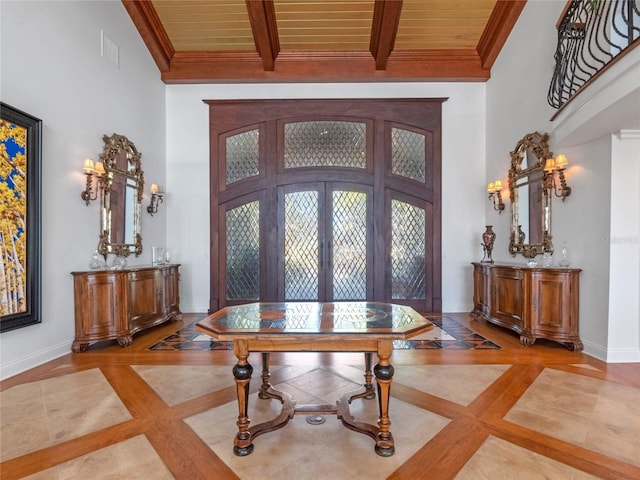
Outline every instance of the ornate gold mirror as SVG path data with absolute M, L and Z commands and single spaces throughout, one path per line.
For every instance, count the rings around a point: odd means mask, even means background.
M 124 258 L 133 252 L 136 256 L 142 252 L 141 227 L 141 207 L 144 185 L 144 178 L 141 166 L 141 155 L 137 150 L 134 144 L 124 136 L 115 133 L 111 136 L 103 136 L 104 145 L 100 160 L 104 165 L 105 172 L 101 200 L 100 238 L 98 250 L 102 255 L 113 254 Z
M 509 172 L 509 184 L 511 204 L 511 226 L 509 250 L 512 255 L 520 253 L 527 258 L 533 258 L 537 255 L 547 252 L 553 253 L 553 246 L 551 240 L 551 202 L 546 183 L 545 165 L 547 160 L 553 158 L 553 154 L 548 150 L 548 134 L 542 134 L 535 132 L 526 135 L 516 145 L 514 151 L 510 152 L 511 158 L 511 164 Z

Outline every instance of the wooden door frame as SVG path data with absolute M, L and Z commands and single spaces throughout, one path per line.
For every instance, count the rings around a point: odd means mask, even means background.
M 396 185 L 398 190 L 428 200 L 432 209 L 432 253 L 431 304 L 419 310 L 435 312 L 441 311 L 441 107 L 446 98 L 420 99 L 313 99 L 265 100 L 204 100 L 209 105 L 210 129 L 210 276 L 210 312 L 216 311 L 226 304 L 218 287 L 221 258 L 221 245 L 218 230 L 220 222 L 219 204 L 241 194 L 262 190 L 267 208 L 276 212 L 277 188 L 282 185 L 304 181 L 305 173 L 322 172 L 325 181 L 338 181 L 367 178 L 374 191 L 374 211 L 384 211 L 385 187 Z M 309 120 L 309 112 L 313 112 L 313 119 L 335 119 L 349 118 L 372 122 L 374 143 L 385 142 L 384 148 L 377 147 L 372 153 L 373 171 L 341 168 L 323 169 L 296 169 L 290 172 L 279 172 L 278 145 L 280 141 L 278 125 L 284 118 L 290 121 Z M 385 133 L 390 125 L 417 128 L 430 133 L 426 148 L 432 163 L 424 183 L 399 179 L 390 172 L 390 146 Z M 221 138 L 230 131 L 237 131 L 251 124 L 260 129 L 260 175 L 235 183 L 232 189 L 222 185 Z M 381 265 L 386 253 L 384 218 L 379 215 L 373 219 L 374 242 L 374 272 L 385 272 Z M 277 219 L 275 215 L 265 220 L 264 235 L 271 241 L 277 238 Z M 382 284 L 384 275 L 374 274 L 374 299 L 382 299 L 386 287 Z M 266 271 L 277 271 L 276 260 L 268 257 L 265 262 Z M 277 298 L 272 286 L 264 289 L 268 292 L 264 301 Z

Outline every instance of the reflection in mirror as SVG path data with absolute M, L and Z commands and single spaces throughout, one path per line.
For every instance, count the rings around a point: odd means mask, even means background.
M 124 136 L 114 134 L 110 136 L 103 136 L 104 148 L 100 158 L 104 165 L 105 172 L 105 182 L 101 200 L 101 231 L 98 251 L 105 256 L 110 253 L 124 258 L 133 252 L 137 257 L 142 251 L 142 244 L 140 232 L 141 206 L 144 184 L 144 178 L 141 166 L 140 154 L 133 143 Z
M 553 253 L 553 246 L 551 242 L 551 209 L 549 193 L 545 187 L 546 179 L 544 168 L 547 158 L 553 158 L 552 154 L 548 149 L 548 134 L 542 134 L 535 132 L 527 135 L 517 143 L 516 148 L 511 153 L 511 166 L 509 172 L 509 183 L 511 203 L 511 229 L 509 250 L 512 255 L 520 253 L 527 258 L 532 258 L 545 252 Z

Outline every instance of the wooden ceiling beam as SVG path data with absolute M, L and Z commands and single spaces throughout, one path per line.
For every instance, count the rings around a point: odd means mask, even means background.
M 137 29 L 158 67 L 161 72 L 165 72 L 169 70 L 172 59 L 175 53 L 173 46 L 150 0 L 122 0 L 122 3 Z
M 518 19 L 528 0 L 498 0 L 485 27 L 477 46 L 477 51 L 482 63 L 482 67 L 490 70 Z
M 374 60 L 368 52 L 316 52 L 312 51 L 280 53 L 275 69 L 271 71 L 264 71 L 260 56 L 256 53 L 229 52 L 225 53 L 197 52 L 177 52 L 172 62 L 171 69 L 162 73 L 162 80 L 168 84 L 294 82 L 399 82 L 408 81 L 485 82 L 490 76 L 490 71 L 482 68 L 477 53 L 473 50 L 455 50 L 410 51 L 396 52 L 391 54 L 387 68 L 383 70 L 376 70 Z
M 455 49 L 393 51 L 400 16 L 402 1 L 376 1 L 370 41 L 370 52 L 314 51 L 286 51 L 281 53 L 275 16 L 274 0 L 246 1 L 257 52 L 218 52 L 182 51 L 176 52 L 150 0 L 121 0 L 158 67 L 163 81 L 168 84 L 289 82 L 311 82 L 458 81 L 484 82 L 490 78 L 490 70 L 525 5 L 527 0 L 498 0 L 476 49 L 461 50 Z
M 402 7 L 402 0 L 389 1 L 381 0 L 376 0 L 374 7 L 370 44 L 369 49 L 375 60 L 375 66 L 376 70 L 385 70 L 389 56 L 393 50 L 397 33 Z
M 280 49 L 275 10 L 273 0 L 253 1 L 255 0 L 246 0 L 247 11 L 249 15 L 250 22 L 256 48 L 262 60 L 263 67 L 265 71 L 273 71 L 275 66 L 275 60 L 279 53 Z

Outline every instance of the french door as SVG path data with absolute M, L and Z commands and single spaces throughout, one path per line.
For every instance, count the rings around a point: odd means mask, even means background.
M 297 101 L 210 102 L 211 126 L 211 312 L 228 305 L 259 301 L 334 301 L 365 300 L 406 304 L 424 312 L 440 311 L 440 101 L 350 100 Z
M 373 289 L 371 280 L 373 251 L 370 224 L 372 193 L 371 187 L 328 182 L 291 185 L 280 188 L 278 196 L 279 226 L 278 231 L 281 250 L 278 255 L 278 262 L 280 301 L 320 301 L 365 300 L 371 297 Z

